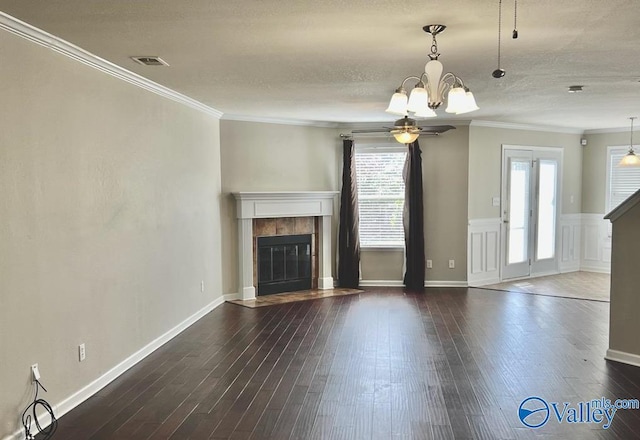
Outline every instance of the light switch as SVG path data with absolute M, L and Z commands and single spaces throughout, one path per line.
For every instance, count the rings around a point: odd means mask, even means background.
M 500 205 L 500 197 L 493 197 L 492 200 L 492 206 L 497 207 L 501 206 Z

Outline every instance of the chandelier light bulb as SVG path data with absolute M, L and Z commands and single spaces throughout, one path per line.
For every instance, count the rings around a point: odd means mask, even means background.
M 462 108 L 457 111 L 456 114 L 462 114 L 471 112 L 479 109 L 479 108 L 476 103 L 475 99 L 472 92 L 467 90 L 465 94 L 465 100 Z
M 453 113 L 464 112 L 465 104 L 467 100 L 466 93 L 462 87 L 455 87 L 450 89 L 448 95 L 447 99 L 448 105 L 445 111 L 448 113 Z
M 420 82 L 411 92 L 409 97 L 407 106 L 407 110 L 413 112 L 418 112 L 426 107 L 428 109 L 428 92 Z
M 437 115 L 434 110 L 433 110 L 427 106 L 426 107 L 420 110 L 415 112 L 414 116 L 420 118 L 429 118 L 436 117 Z
M 397 115 L 403 116 L 407 115 L 407 110 L 408 98 L 404 90 L 398 89 L 393 95 L 391 99 L 388 107 L 386 110 L 386 112 Z

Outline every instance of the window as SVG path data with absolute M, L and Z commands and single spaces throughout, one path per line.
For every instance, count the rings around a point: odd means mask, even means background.
M 607 183 L 606 212 L 610 212 L 640 188 L 640 168 L 634 167 L 619 167 L 618 164 L 623 156 L 627 154 L 629 147 L 608 147 L 607 175 Z
M 404 247 L 403 211 L 405 190 L 402 174 L 406 156 L 406 151 L 401 147 L 362 147 L 357 149 L 355 158 L 358 189 L 359 211 L 359 231 L 361 247 Z

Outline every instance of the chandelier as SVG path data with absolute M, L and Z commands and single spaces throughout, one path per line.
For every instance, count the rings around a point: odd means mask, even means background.
M 445 110 L 447 113 L 460 114 L 471 112 L 479 109 L 472 93 L 464 84 L 461 78 L 450 72 L 443 74 L 443 65 L 438 59 L 439 55 L 437 45 L 436 36 L 446 29 L 446 25 L 436 24 L 423 26 L 423 30 L 432 35 L 432 43 L 428 61 L 425 66 L 425 71 L 419 77 L 411 76 L 405 78 L 392 97 L 386 112 L 406 117 L 411 112 L 416 118 L 425 118 L 437 116 L 434 110 L 440 107 L 443 103 L 446 94 L 447 106 Z M 417 80 L 408 97 L 404 84 L 411 80 Z
M 622 158 L 618 165 L 618 166 L 623 167 L 636 167 L 640 166 L 640 158 L 635 154 L 633 146 L 633 129 L 634 121 L 637 117 L 630 117 L 631 122 L 630 139 L 630 144 L 628 153 Z

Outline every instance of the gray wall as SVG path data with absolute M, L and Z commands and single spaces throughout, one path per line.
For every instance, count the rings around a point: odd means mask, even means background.
M 221 296 L 219 120 L 121 81 L 5 31 L 0 31 L 2 102 L 0 123 L 0 290 L 0 438 L 18 429 L 19 414 L 33 395 L 29 365 L 39 363 L 49 402 L 58 403 L 105 373 L 121 361 Z M 86 361 L 78 362 L 79 343 L 86 343 Z M 205 293 L 200 292 L 201 279 L 205 285 Z
M 237 293 L 237 228 L 235 216 L 235 203 L 231 193 L 237 191 L 340 190 L 342 174 L 342 145 L 336 129 L 222 120 L 221 128 L 222 193 L 223 261 L 223 292 Z M 423 157 L 426 251 L 427 258 L 433 259 L 434 268 L 427 271 L 427 280 L 466 281 L 467 168 L 468 127 L 461 126 L 439 137 L 421 139 Z M 362 252 L 361 264 L 363 280 L 402 280 L 402 252 L 386 251 L 372 252 Z M 448 259 L 456 259 L 456 269 L 447 269 Z M 292 168 L 284 172 L 284 163 Z M 375 143 L 375 140 L 367 139 L 366 143 Z M 336 214 L 339 205 L 336 197 Z
M 466 260 L 467 202 L 468 182 L 467 178 L 468 162 L 468 146 L 469 126 L 460 125 L 455 129 L 437 137 L 422 136 L 419 140 L 422 152 L 423 165 L 424 218 L 425 224 L 425 257 L 433 261 L 433 269 L 426 269 L 426 281 L 466 281 Z M 379 251 L 366 251 L 362 253 L 362 280 L 387 280 L 402 281 L 404 256 L 402 252 L 386 250 Z M 448 269 L 448 259 L 454 259 L 457 265 L 454 269 Z
M 587 134 L 585 137 L 588 143 L 584 148 L 582 185 L 583 189 L 582 203 L 583 213 L 605 214 L 605 203 L 607 186 L 606 181 L 607 147 L 612 146 L 628 146 L 630 138 L 629 132 L 622 132 L 618 133 L 594 134 Z
M 237 293 L 238 260 L 237 251 L 237 224 L 234 198 L 230 193 L 240 191 L 338 191 L 340 186 L 342 155 L 342 145 L 335 129 L 328 128 L 223 120 L 220 127 L 221 133 L 222 215 L 223 293 Z M 339 197 L 336 197 L 335 211 L 337 215 Z M 338 216 L 335 214 L 334 231 Z
M 610 322 L 609 348 L 638 356 L 640 356 L 640 340 L 637 336 L 640 332 L 640 320 L 638 320 L 638 310 L 640 310 L 640 297 L 638 290 L 637 274 L 640 268 L 640 248 L 638 244 L 640 240 L 640 202 L 613 223 L 611 275 Z
M 501 189 L 501 157 L 503 144 L 510 145 L 548 147 L 561 147 L 564 151 L 562 191 L 562 214 L 573 214 L 581 212 L 582 188 L 582 158 L 583 152 L 580 143 L 581 134 L 574 134 L 556 133 L 475 126 L 471 124 L 469 138 L 469 219 L 496 218 L 501 216 L 500 208 L 492 206 L 492 197 L 499 197 Z M 570 202 L 573 195 L 573 203 Z

